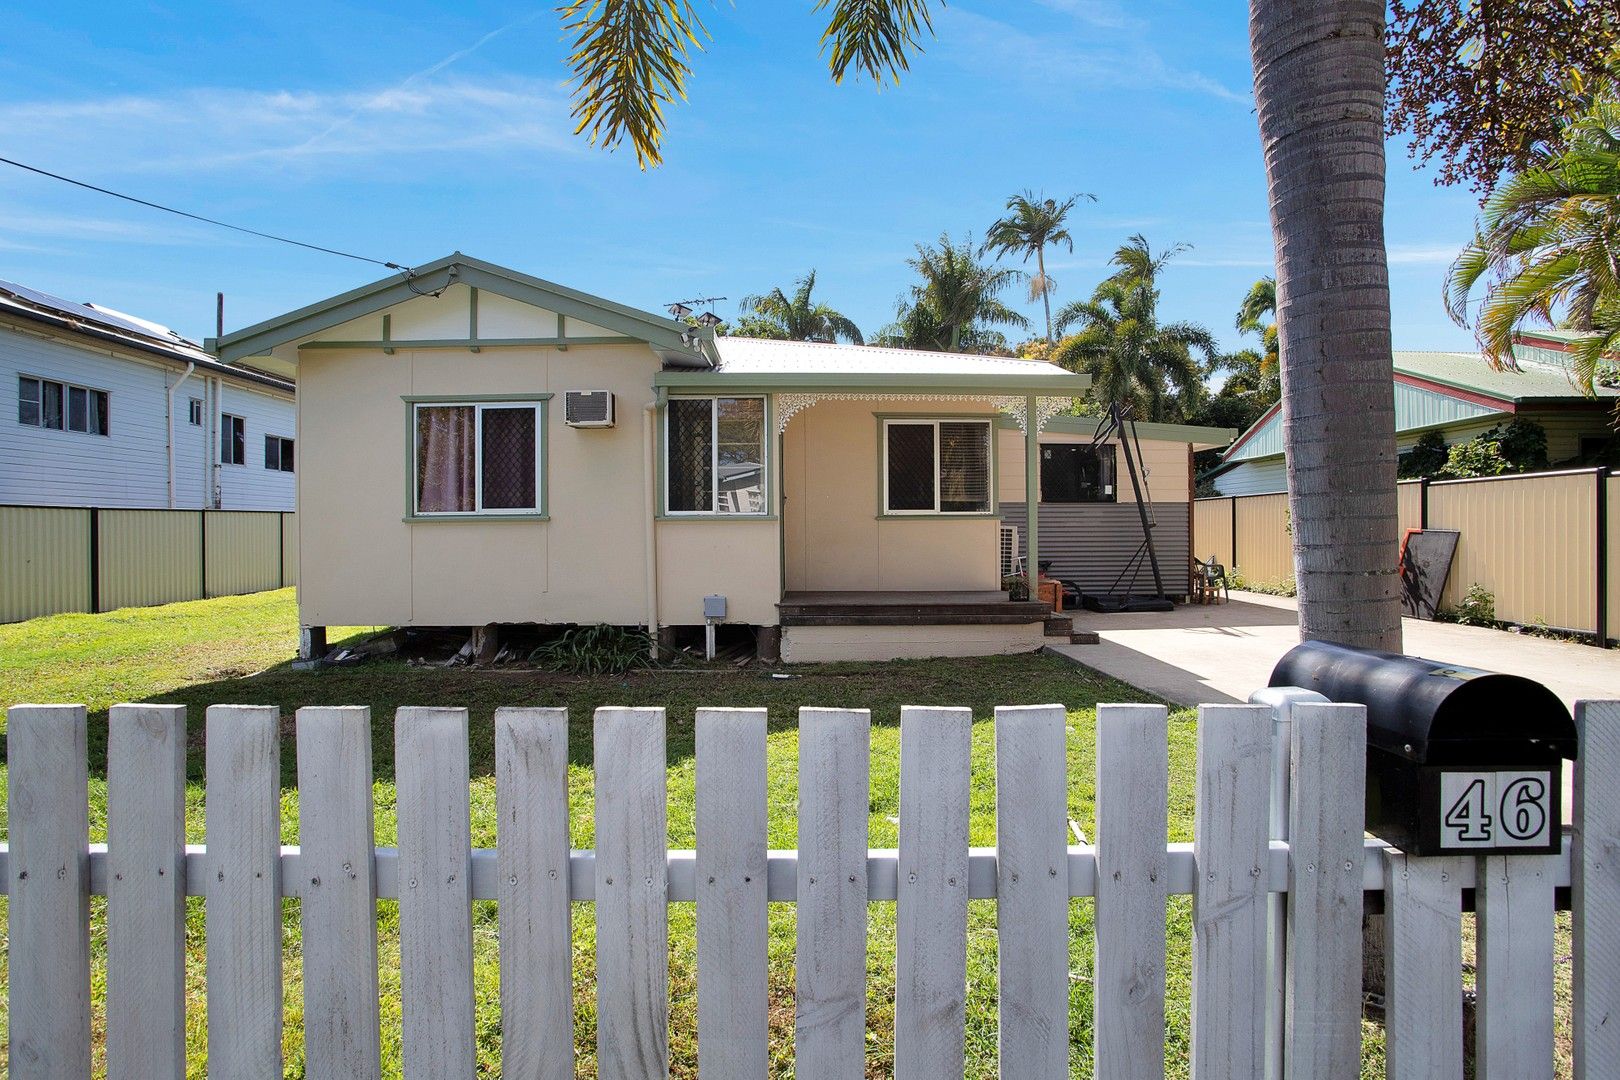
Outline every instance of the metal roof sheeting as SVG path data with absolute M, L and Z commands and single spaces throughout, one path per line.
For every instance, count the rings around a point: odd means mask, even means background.
M 1395 387 L 1396 432 L 1402 433 L 1509 414 L 1515 404 L 1547 401 L 1590 401 L 1574 387 L 1565 368 L 1522 361 L 1520 370 L 1493 370 L 1479 353 L 1419 351 L 1399 351 L 1393 354 L 1396 373 L 1435 384 L 1436 390 L 1397 380 Z M 1273 457 L 1283 454 L 1281 412 L 1274 411 L 1260 420 L 1224 460 L 1228 463 Z M 1620 389 L 1596 387 L 1598 399 L 1620 398 Z M 1475 401 L 1461 395 L 1473 395 L 1501 402 L 1500 408 Z
M 1047 362 L 1006 357 L 913 350 L 873 346 L 777 340 L 727 336 L 716 338 L 714 344 L 720 360 L 717 372 L 730 375 L 800 374 L 919 375 L 966 375 L 1071 376 L 1067 370 Z

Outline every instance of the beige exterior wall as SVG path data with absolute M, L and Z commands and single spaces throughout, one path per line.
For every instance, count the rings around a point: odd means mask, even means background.
M 1608 606 L 1607 631 L 1611 639 L 1620 638 L 1620 473 L 1607 478 L 1607 602 Z
M 1146 483 L 1148 500 L 1155 502 L 1183 502 L 1189 497 L 1190 460 L 1187 443 L 1152 440 L 1140 440 L 1141 457 L 1138 463 Z M 1025 502 L 1024 432 L 1016 428 L 998 430 L 1000 502 Z M 1120 502 L 1135 502 L 1123 453 L 1116 450 L 1116 499 Z M 1090 436 L 1050 432 L 1039 435 L 1041 444 L 1091 444 Z M 1117 447 L 1119 440 L 1113 439 L 1108 442 Z
M 994 419 L 999 415 L 987 402 L 847 401 L 828 400 L 794 415 L 784 434 L 784 520 L 787 590 L 979 590 L 999 588 L 998 544 L 999 522 L 994 514 L 980 519 L 915 516 L 880 516 L 879 417 L 888 415 L 967 416 Z M 992 508 L 1000 501 L 992 491 Z
M 646 618 L 643 414 L 658 361 L 646 344 L 596 346 L 487 348 L 478 353 L 449 349 L 379 351 L 304 350 L 300 366 L 300 490 L 301 620 L 312 625 L 469 625 L 490 622 L 602 622 L 639 625 Z M 545 408 L 546 505 L 551 519 L 408 521 L 408 396 L 528 395 L 555 394 Z M 697 611 L 707 590 L 730 595 L 734 620 L 775 622 L 777 541 L 774 522 L 660 522 L 660 604 L 669 613 Z M 562 392 L 603 388 L 616 394 L 617 426 L 609 429 L 572 429 L 562 422 Z M 718 581 L 714 568 L 739 571 Z
M 870 661 L 938 657 L 957 657 L 1009 654 L 1037 651 L 1048 643 L 1041 622 L 1021 625 L 951 626 L 869 626 L 785 627 L 782 632 L 782 658 L 789 664 L 853 660 Z
M 1595 626 L 1596 549 L 1595 482 L 1590 472 L 1437 483 L 1429 489 L 1429 527 L 1460 530 L 1462 534 L 1442 602 L 1444 608 L 1454 608 L 1472 584 L 1479 583 L 1495 594 L 1497 618 L 1528 624 L 1544 622 L 1550 626 L 1588 630 Z

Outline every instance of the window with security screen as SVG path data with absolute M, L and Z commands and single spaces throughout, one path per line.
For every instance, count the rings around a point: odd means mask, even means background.
M 991 457 L 992 422 L 987 419 L 905 419 L 884 420 L 883 505 L 887 514 L 987 514 L 992 512 Z
M 538 514 L 543 508 L 543 402 L 420 403 L 413 405 L 413 516 Z
M 720 397 L 712 398 L 671 398 L 665 413 L 666 513 L 725 516 L 756 516 L 766 514 L 767 435 L 765 402 L 763 397 Z

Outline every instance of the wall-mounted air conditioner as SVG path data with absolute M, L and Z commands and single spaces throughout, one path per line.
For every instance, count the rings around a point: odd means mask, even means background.
M 568 426 L 587 428 L 610 428 L 615 426 L 615 409 L 614 396 L 611 392 L 600 390 L 596 391 L 566 391 L 564 395 L 564 419 Z

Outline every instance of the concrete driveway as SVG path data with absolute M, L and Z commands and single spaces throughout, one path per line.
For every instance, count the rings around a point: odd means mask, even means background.
M 1250 691 L 1267 685 L 1275 663 L 1298 642 L 1295 600 L 1235 591 L 1229 604 L 1178 606 L 1173 612 L 1107 615 L 1083 611 L 1073 613 L 1075 631 L 1095 631 L 1101 638 L 1100 644 L 1054 646 L 1055 650 L 1081 663 L 1171 701 L 1186 705 L 1247 701 Z M 1576 699 L 1620 699 L 1620 652 L 1494 630 L 1407 619 L 1403 621 L 1405 652 L 1448 663 L 1525 676 L 1543 682 L 1571 707 Z

